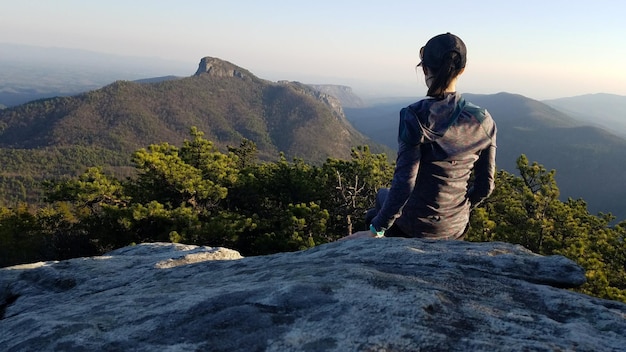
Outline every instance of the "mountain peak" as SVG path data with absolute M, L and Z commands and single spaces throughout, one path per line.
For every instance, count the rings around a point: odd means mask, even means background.
M 206 57 L 202 58 L 199 64 L 198 69 L 195 74 L 195 76 L 200 76 L 204 74 L 208 74 L 215 77 L 237 77 L 243 79 L 249 78 L 252 74 L 244 69 L 233 64 L 227 61 L 222 60 L 218 58 L 210 57 Z

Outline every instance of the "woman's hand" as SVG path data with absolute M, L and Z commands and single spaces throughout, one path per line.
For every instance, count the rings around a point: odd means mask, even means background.
M 337 240 L 339 241 L 355 239 L 364 238 L 368 238 L 377 237 L 375 234 L 368 230 L 364 230 L 366 231 L 359 231 L 352 234 L 339 239 Z

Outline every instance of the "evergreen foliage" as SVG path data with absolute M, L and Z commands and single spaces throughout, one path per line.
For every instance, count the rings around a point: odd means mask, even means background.
M 45 201 L 37 206 L 19 202 L 13 207 L 0 207 L 0 266 L 43 260 L 54 260 L 100 254 L 116 248 L 142 242 L 167 241 L 233 248 L 248 256 L 300 250 L 335 240 L 357 230 L 365 229 L 364 212 L 373 205 L 377 188 L 388 186 L 393 173 L 393 166 L 384 154 L 373 154 L 368 147 L 353 148 L 350 160 L 328 159 L 320 165 L 310 164 L 300 159 L 288 161 L 283 154 L 275 161 L 259 161 L 255 143 L 243 138 L 239 147 L 229 147 L 227 153 L 222 153 L 196 128 L 191 128 L 190 138 L 179 147 L 164 142 L 137 150 L 132 156 L 134 170 L 125 178 L 114 175 L 101 167 L 89 167 L 80 177 L 49 179 L 45 182 Z M 494 194 L 473 211 L 467 239 L 473 241 L 503 241 L 520 244 L 534 252 L 545 255 L 560 254 L 577 262 L 586 269 L 588 281 L 579 291 L 604 298 L 626 301 L 626 221 L 611 227 L 612 214 L 591 215 L 583 199 L 560 201 L 554 170 L 550 171 L 522 156 L 516 161 L 520 177 L 501 170 L 497 176 Z
M 610 214 L 591 215 L 583 199 L 574 200 L 570 198 L 564 202 L 559 200 L 559 191 L 555 179 L 555 170 L 548 171 L 536 162 L 530 164 L 526 156 L 522 154 L 517 161 L 517 167 L 520 173 L 519 178 L 505 171 L 498 172 L 494 194 L 472 213 L 470 230 L 466 238 L 471 241 L 501 241 L 519 244 L 536 253 L 544 255 L 559 254 L 574 260 L 585 269 L 588 281 L 580 290 L 583 292 L 605 298 L 626 301 L 626 221 L 610 227 L 610 222 L 616 219 Z

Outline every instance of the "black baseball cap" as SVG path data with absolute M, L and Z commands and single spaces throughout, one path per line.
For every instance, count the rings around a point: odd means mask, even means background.
M 460 56 L 460 66 L 456 69 L 464 68 L 466 64 L 466 47 L 463 41 L 458 37 L 448 32 L 448 33 L 438 35 L 430 39 L 425 46 L 420 49 L 420 58 L 421 60 L 418 66 L 424 65 L 435 69 L 441 66 L 444 55 L 450 52 L 457 52 Z

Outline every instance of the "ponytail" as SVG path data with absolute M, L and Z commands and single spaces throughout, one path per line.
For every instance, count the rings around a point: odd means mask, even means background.
M 455 77 L 456 78 L 464 68 L 461 56 L 455 51 L 450 51 L 442 58 L 441 65 L 437 68 L 427 67 L 433 78 L 427 93 L 428 96 L 436 98 L 443 98 L 445 91 Z

